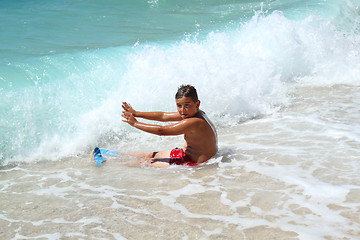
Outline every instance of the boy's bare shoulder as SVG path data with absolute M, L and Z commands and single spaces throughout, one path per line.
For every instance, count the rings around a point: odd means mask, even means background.
M 199 118 L 191 117 L 193 118 L 187 118 L 182 120 L 181 122 L 183 122 L 192 126 L 196 126 L 197 127 L 202 125 L 206 125 L 208 124 L 207 121 L 203 120 L 205 119 Z

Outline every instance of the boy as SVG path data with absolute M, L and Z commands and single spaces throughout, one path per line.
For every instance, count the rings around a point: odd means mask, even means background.
M 207 117 L 205 113 L 199 109 L 200 104 L 196 90 L 192 85 L 183 85 L 179 87 L 175 97 L 177 108 L 177 112 L 140 112 L 133 109 L 130 104 L 123 102 L 122 106 L 124 110 L 122 115 L 123 121 L 138 129 L 152 134 L 161 135 L 180 135 L 184 134 L 185 144 L 182 149 L 174 149 L 170 151 L 134 154 L 130 155 L 143 158 L 145 159 L 131 165 L 137 165 L 145 163 L 155 167 L 167 167 L 172 164 L 193 166 L 205 162 L 215 155 L 217 151 L 217 134 L 214 126 Z M 142 118 L 150 120 L 166 122 L 169 121 L 177 122 L 173 124 L 164 126 L 148 124 L 140 122 L 135 118 Z M 101 157 L 101 151 L 96 147 L 93 152 L 93 158 L 96 160 Z

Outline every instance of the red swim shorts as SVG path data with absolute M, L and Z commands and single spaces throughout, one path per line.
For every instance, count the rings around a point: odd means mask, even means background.
M 170 159 L 169 164 L 171 165 L 175 164 L 176 165 L 180 165 L 195 166 L 198 164 L 196 163 L 187 156 L 183 150 L 184 149 L 174 148 L 170 153 Z

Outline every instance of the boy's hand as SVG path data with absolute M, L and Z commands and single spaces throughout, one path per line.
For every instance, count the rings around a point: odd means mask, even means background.
M 122 108 L 127 112 L 131 112 L 129 113 L 134 114 L 137 112 L 132 108 L 132 106 L 126 102 L 123 102 L 122 104 Z
M 134 125 L 137 121 L 131 112 L 127 111 L 123 111 L 122 117 L 125 118 L 122 121 L 127 123 L 131 125 L 131 126 L 135 126 Z

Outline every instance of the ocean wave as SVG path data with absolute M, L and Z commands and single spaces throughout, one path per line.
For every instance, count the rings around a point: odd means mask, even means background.
M 197 87 L 201 102 L 201 108 L 207 112 L 218 126 L 235 124 L 259 116 L 273 113 L 291 101 L 290 95 L 294 84 L 324 85 L 329 86 L 336 84 L 359 84 L 360 58 L 359 50 L 360 38 L 356 31 L 341 32 L 332 21 L 312 15 L 300 21 L 290 20 L 280 10 L 267 14 L 259 10 L 251 20 L 221 31 L 210 32 L 203 39 L 187 35 L 183 41 L 152 44 L 138 44 L 133 47 L 120 47 L 42 57 L 35 60 L 14 65 L 22 71 L 28 82 L 28 86 L 15 88 L 11 86 L 3 87 L 0 93 L 2 98 L 1 109 L 1 154 L 2 161 L 21 161 L 25 159 L 58 159 L 67 155 L 87 151 L 89 147 L 100 142 L 105 145 L 122 137 L 129 131 L 121 122 L 121 101 L 129 101 L 138 110 L 158 110 L 175 111 L 174 94 L 179 84 L 190 83 Z

